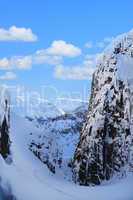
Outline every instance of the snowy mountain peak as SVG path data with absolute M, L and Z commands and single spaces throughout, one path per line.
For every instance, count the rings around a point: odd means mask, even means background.
M 106 65 L 106 69 L 108 66 L 108 64 L 112 65 L 113 69 L 117 64 L 116 68 L 117 74 L 119 77 L 119 79 L 127 80 L 130 84 L 131 83 L 133 82 L 133 69 L 132 65 L 133 61 L 133 30 L 132 30 L 127 33 L 122 34 L 115 38 L 111 43 L 104 51 L 101 55 L 98 60 L 97 70 L 99 71 L 101 65 L 103 68 L 103 64 Z
M 120 52 L 116 50 L 119 50 L 116 48 L 121 48 L 121 50 L 124 49 L 122 50 L 126 50 L 126 48 L 133 47 L 133 29 L 128 32 L 120 35 L 119 35 L 115 38 L 114 38 L 110 44 L 106 47 L 103 53 L 107 53 L 106 54 L 110 52 L 110 53 L 113 52 L 118 53 Z
M 109 47 L 104 52 L 97 66 L 97 68 L 93 76 L 92 87 L 92 91 L 89 105 L 89 109 L 86 122 L 83 128 L 78 146 L 75 153 L 74 160 L 74 180 L 79 183 L 83 185 L 100 184 L 103 180 L 107 180 L 111 179 L 114 175 L 118 174 L 125 173 L 126 167 L 130 162 L 131 144 L 132 138 L 131 119 L 133 114 L 131 111 L 132 105 L 131 101 L 132 95 L 130 84 L 132 83 L 133 75 L 133 31 L 128 33 L 117 37 Z

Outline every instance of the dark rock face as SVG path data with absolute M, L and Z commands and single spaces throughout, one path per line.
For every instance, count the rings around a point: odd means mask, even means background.
M 7 158 L 10 153 L 9 146 L 10 148 L 9 135 L 9 131 L 8 133 L 9 129 L 7 122 L 5 117 L 4 120 L 1 126 L 1 153 L 3 157 L 3 158 Z
M 9 135 L 10 121 L 9 123 L 10 119 L 10 111 L 9 102 L 9 98 L 5 91 L 3 90 L 5 89 L 1 89 L 2 91 L 1 90 L 0 109 L 0 152 L 3 158 L 6 159 L 10 153 L 10 140 Z
M 103 56 L 93 77 L 92 86 L 91 99 L 90 97 L 89 109 L 86 122 L 81 133 L 80 139 L 76 150 L 73 162 L 73 167 L 74 181 L 82 185 L 96 185 L 100 184 L 104 180 L 110 180 L 114 175 L 119 174 L 124 174 L 130 162 L 130 155 L 132 132 L 130 124 L 131 118 L 131 89 L 129 84 L 127 80 L 122 79 L 119 73 L 119 59 L 121 59 L 121 56 L 128 56 L 132 57 L 133 53 L 133 34 L 130 39 L 129 35 L 128 37 L 124 36 L 122 40 L 106 55 L 106 52 Z

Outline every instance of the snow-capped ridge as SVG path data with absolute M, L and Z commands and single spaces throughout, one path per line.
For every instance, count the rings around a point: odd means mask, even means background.
M 131 85 L 131 81 L 133 77 L 133 31 L 130 32 L 117 37 L 109 46 L 103 53 L 97 65 L 97 68 L 93 76 L 91 98 L 90 96 L 89 108 L 86 123 L 85 123 L 81 134 L 79 143 L 76 150 L 74 158 L 74 180 L 82 185 L 95 185 L 100 184 L 104 180 L 110 180 L 113 176 L 117 176 L 119 174 L 127 173 L 128 168 L 126 167 L 130 165 L 130 156 L 132 141 L 132 137 L 133 131 L 131 128 L 131 118 L 133 114 L 131 111 L 132 104 Z
M 110 51 L 110 53 L 114 52 L 114 49 L 121 46 L 119 45 L 122 44 L 124 49 L 128 48 L 128 47 L 132 46 L 133 42 L 133 29 L 131 29 L 131 30 L 125 33 L 121 34 L 114 38 L 113 39 L 111 43 L 107 46 L 103 52 L 104 54 L 108 54 Z

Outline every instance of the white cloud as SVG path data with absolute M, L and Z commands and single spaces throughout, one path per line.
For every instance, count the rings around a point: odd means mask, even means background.
M 82 80 L 87 79 L 87 80 L 92 78 L 92 74 L 94 73 L 95 68 L 95 64 L 97 55 L 93 55 L 89 56 L 86 56 L 84 61 L 83 61 L 82 65 L 76 66 L 71 66 L 57 65 L 55 69 L 55 74 L 54 74 L 56 78 L 60 79 L 64 79 L 64 80 L 68 79 L 75 80 Z
M 11 58 L 10 63 L 12 67 L 12 68 L 16 68 L 25 70 L 26 69 L 30 69 L 32 66 L 32 56 L 23 56 L 25 57 L 21 56 L 18 56 Z
M 62 57 L 58 56 L 52 56 L 46 55 L 44 51 L 42 50 L 43 51 L 38 51 L 34 54 L 33 54 L 26 56 L 14 56 L 10 58 L 4 58 L 0 59 L 0 70 L 15 70 L 13 69 L 26 70 L 31 69 L 33 65 L 46 64 L 55 66 L 56 65 L 61 63 L 62 61 Z
M 52 65 L 54 66 L 62 63 L 63 59 L 63 57 L 75 57 L 81 54 L 81 50 L 73 45 L 72 44 L 68 44 L 64 41 L 54 41 L 51 46 L 47 49 L 38 50 L 33 54 L 25 56 L 13 56 L 10 58 L 4 58 L 0 59 L 0 68 L 1 70 L 22 69 L 24 70 L 29 69 L 33 66 L 31 65 L 45 64 Z
M 6 57 L 1 59 L 0 60 L 0 69 L 5 70 L 9 69 L 10 68 L 10 64 L 8 59 Z
M 54 56 L 46 54 L 46 51 L 44 50 L 39 50 L 32 56 L 33 58 L 33 63 L 36 64 L 43 64 L 56 65 L 62 62 L 62 57 L 60 56 L 56 56 L 52 55 Z
M 49 47 L 46 51 L 47 54 L 50 55 L 62 56 L 67 57 L 75 57 L 81 55 L 81 49 L 73 45 L 74 44 L 66 43 L 66 42 L 62 40 L 57 40 L 59 41 L 53 41 L 53 44 L 52 42 L 51 47 Z
M 0 28 L 0 41 L 20 41 L 29 42 L 33 42 L 37 41 L 37 37 L 32 31 L 30 28 L 23 28 L 25 27 L 20 28 L 15 26 L 12 26 L 7 30 L 3 28 Z
M 12 72 L 6 72 L 4 75 L 0 76 L 0 80 L 13 80 L 17 78 L 16 74 Z
M 46 55 L 41 52 L 36 52 L 35 54 L 26 56 L 14 56 L 10 58 L 4 58 L 0 59 L 0 70 L 15 70 L 13 69 L 26 70 L 31 69 L 33 65 L 37 65 L 42 64 L 52 65 L 54 66 L 61 63 L 62 61 L 62 57 L 56 56 L 52 56 Z
M 61 79 L 68 80 L 66 79 L 77 80 L 89 80 L 91 79 L 94 72 L 96 68 L 96 65 L 100 62 L 102 57 L 103 57 L 103 53 L 98 53 L 100 54 L 95 54 L 85 55 L 83 62 L 79 65 L 75 66 L 73 66 L 57 65 L 55 68 L 54 75 L 57 79 Z
M 93 44 L 92 41 L 90 41 L 86 43 L 85 46 L 85 47 L 89 49 L 93 48 Z
M 9 58 L 4 58 L 0 59 L 0 70 L 7 70 L 20 69 L 24 70 L 26 69 L 30 69 L 32 66 L 32 57 L 30 56 L 14 56 L 12 57 L 8 59 Z
M 52 65 L 55 67 L 54 74 L 56 78 L 61 79 L 76 79 L 74 80 L 90 79 L 94 71 L 96 63 L 96 58 L 97 60 L 98 55 L 86 55 L 82 63 L 76 66 L 66 66 L 62 64 L 63 62 L 63 56 L 51 55 L 46 54 L 46 50 L 44 49 L 42 50 L 36 51 L 35 53 L 27 56 L 14 56 L 8 59 L 6 58 L 1 59 L 0 62 L 0 68 L 4 70 L 9 70 L 19 69 L 24 70 L 29 69 L 33 66 L 31 65 L 45 64 Z
M 55 77 L 59 79 L 62 79 L 67 80 L 65 79 L 77 80 L 90 79 L 94 71 L 94 70 L 95 69 L 81 66 L 76 66 L 68 67 L 61 65 L 60 65 L 56 67 L 55 70 Z

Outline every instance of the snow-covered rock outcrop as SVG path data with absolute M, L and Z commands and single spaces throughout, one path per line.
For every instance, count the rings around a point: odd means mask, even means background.
M 10 104 L 9 97 L 8 93 L 4 87 L 1 87 L 0 90 L 0 153 L 4 159 L 6 159 L 10 153 L 10 140 L 9 136 L 10 120 Z
M 128 33 L 120 36 L 115 39 L 112 43 L 105 51 L 101 57 L 96 70 L 93 76 L 91 98 L 90 97 L 89 109 L 86 122 L 83 128 L 79 142 L 79 143 L 75 152 L 73 167 L 74 177 L 75 181 L 82 185 L 93 185 L 100 184 L 103 180 L 107 180 L 111 179 L 114 175 L 119 174 L 125 174 L 131 164 L 132 134 L 131 119 L 133 116 L 132 90 L 133 78 L 133 30 Z
M 27 118 L 33 124 L 39 129 L 38 133 L 36 132 L 30 132 L 29 135 L 29 149 L 44 163 L 45 163 L 52 172 L 55 173 L 58 171 L 62 172 L 67 170 L 68 169 L 68 165 L 71 161 L 73 157 L 79 138 L 80 132 L 82 128 L 82 126 L 85 121 L 87 112 L 87 108 L 86 104 L 83 104 L 83 105 L 79 107 L 75 110 L 73 112 L 69 113 L 56 117 L 46 119 L 40 118 L 37 119 Z M 65 168 L 66 169 L 61 169 L 61 168 Z

